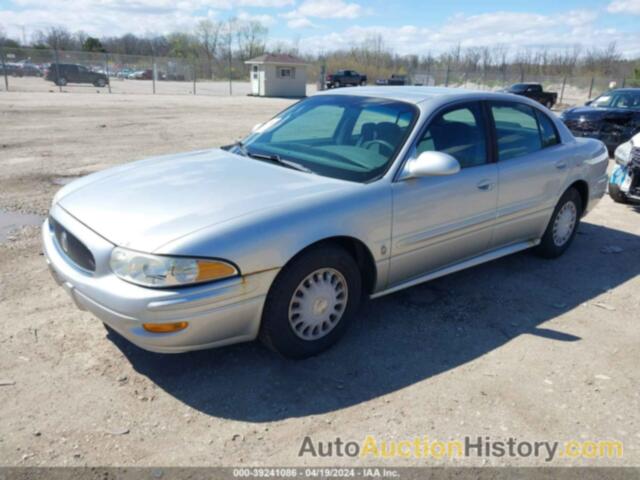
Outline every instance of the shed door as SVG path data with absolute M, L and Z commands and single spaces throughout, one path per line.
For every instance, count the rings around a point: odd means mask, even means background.
M 260 86 L 261 75 L 262 73 L 259 68 L 257 64 L 252 66 L 251 78 L 252 94 L 257 96 L 261 95 Z

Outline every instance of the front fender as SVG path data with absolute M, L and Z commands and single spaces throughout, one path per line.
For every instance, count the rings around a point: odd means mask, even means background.
M 282 267 L 292 258 L 308 246 L 331 237 L 352 237 L 361 241 L 370 251 L 376 264 L 384 264 L 388 259 L 391 234 L 391 189 L 387 182 L 379 181 L 372 184 L 358 185 L 346 192 L 332 193 L 297 204 L 294 199 L 289 206 L 249 215 L 203 229 L 168 243 L 153 252 L 160 254 L 223 258 L 235 263 L 243 275 Z M 385 272 L 378 272 L 382 278 Z

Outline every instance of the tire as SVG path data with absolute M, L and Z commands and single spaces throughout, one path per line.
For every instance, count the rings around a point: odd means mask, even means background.
M 629 203 L 628 197 L 621 191 L 618 185 L 609 184 L 608 189 L 609 195 L 614 202 L 624 204 Z
M 363 81 L 360 82 L 360 86 L 366 86 L 367 84 L 367 82 L 363 80 Z
M 335 83 L 334 81 L 334 88 L 340 88 L 342 86 L 340 81 L 336 81 Z
M 66 86 L 67 84 L 67 79 L 64 77 L 59 77 L 56 82 L 55 81 L 56 85 L 61 86 Z
M 550 110 L 551 110 L 553 106 L 553 102 L 550 100 L 549 100 L 545 102 L 545 106 Z
M 560 256 L 565 252 L 572 242 L 576 234 L 579 224 L 583 209 L 582 200 L 578 191 L 574 188 L 570 188 L 563 194 L 555 208 L 540 244 L 536 247 L 535 252 L 540 256 L 544 258 L 556 258 Z M 567 215 L 573 216 L 573 220 L 569 227 L 566 222 Z
M 94 86 L 101 88 L 104 88 L 106 85 L 106 83 L 104 79 L 100 78 L 101 79 L 97 79 L 94 83 Z
M 283 268 L 276 278 L 268 293 L 263 312 L 259 338 L 269 348 L 286 357 L 300 359 L 316 355 L 332 346 L 344 333 L 351 322 L 359 306 L 361 298 L 361 274 L 355 261 L 349 253 L 339 246 L 327 245 L 314 248 L 302 253 Z M 305 298 L 306 293 L 306 304 L 296 300 Z

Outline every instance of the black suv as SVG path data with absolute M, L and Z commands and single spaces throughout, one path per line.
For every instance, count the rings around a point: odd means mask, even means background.
M 67 85 L 69 83 L 87 83 L 92 84 L 97 87 L 104 87 L 109 83 L 109 79 L 105 74 L 92 71 L 81 65 L 73 64 L 51 64 L 47 72 L 46 80 L 53 81 L 56 85 L 63 86 Z

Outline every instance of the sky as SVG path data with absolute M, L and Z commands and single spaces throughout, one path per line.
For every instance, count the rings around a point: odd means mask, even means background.
M 129 32 L 142 36 L 179 30 L 188 32 L 201 19 L 224 20 L 231 17 L 259 20 L 269 28 L 270 43 L 289 42 L 295 44 L 304 52 L 315 53 L 348 47 L 374 34 L 381 34 L 386 45 L 401 54 L 437 54 L 451 48 L 459 43 L 462 47 L 501 44 L 513 49 L 544 46 L 561 49 L 581 44 L 586 48 L 603 46 L 614 40 L 625 57 L 640 57 L 640 0 L 443 0 L 439 1 L 421 0 L 98 0 L 0 0 L 0 29 L 14 38 L 29 40 L 32 33 L 50 26 L 63 26 L 72 31 L 81 30 L 93 36 L 114 36 Z

